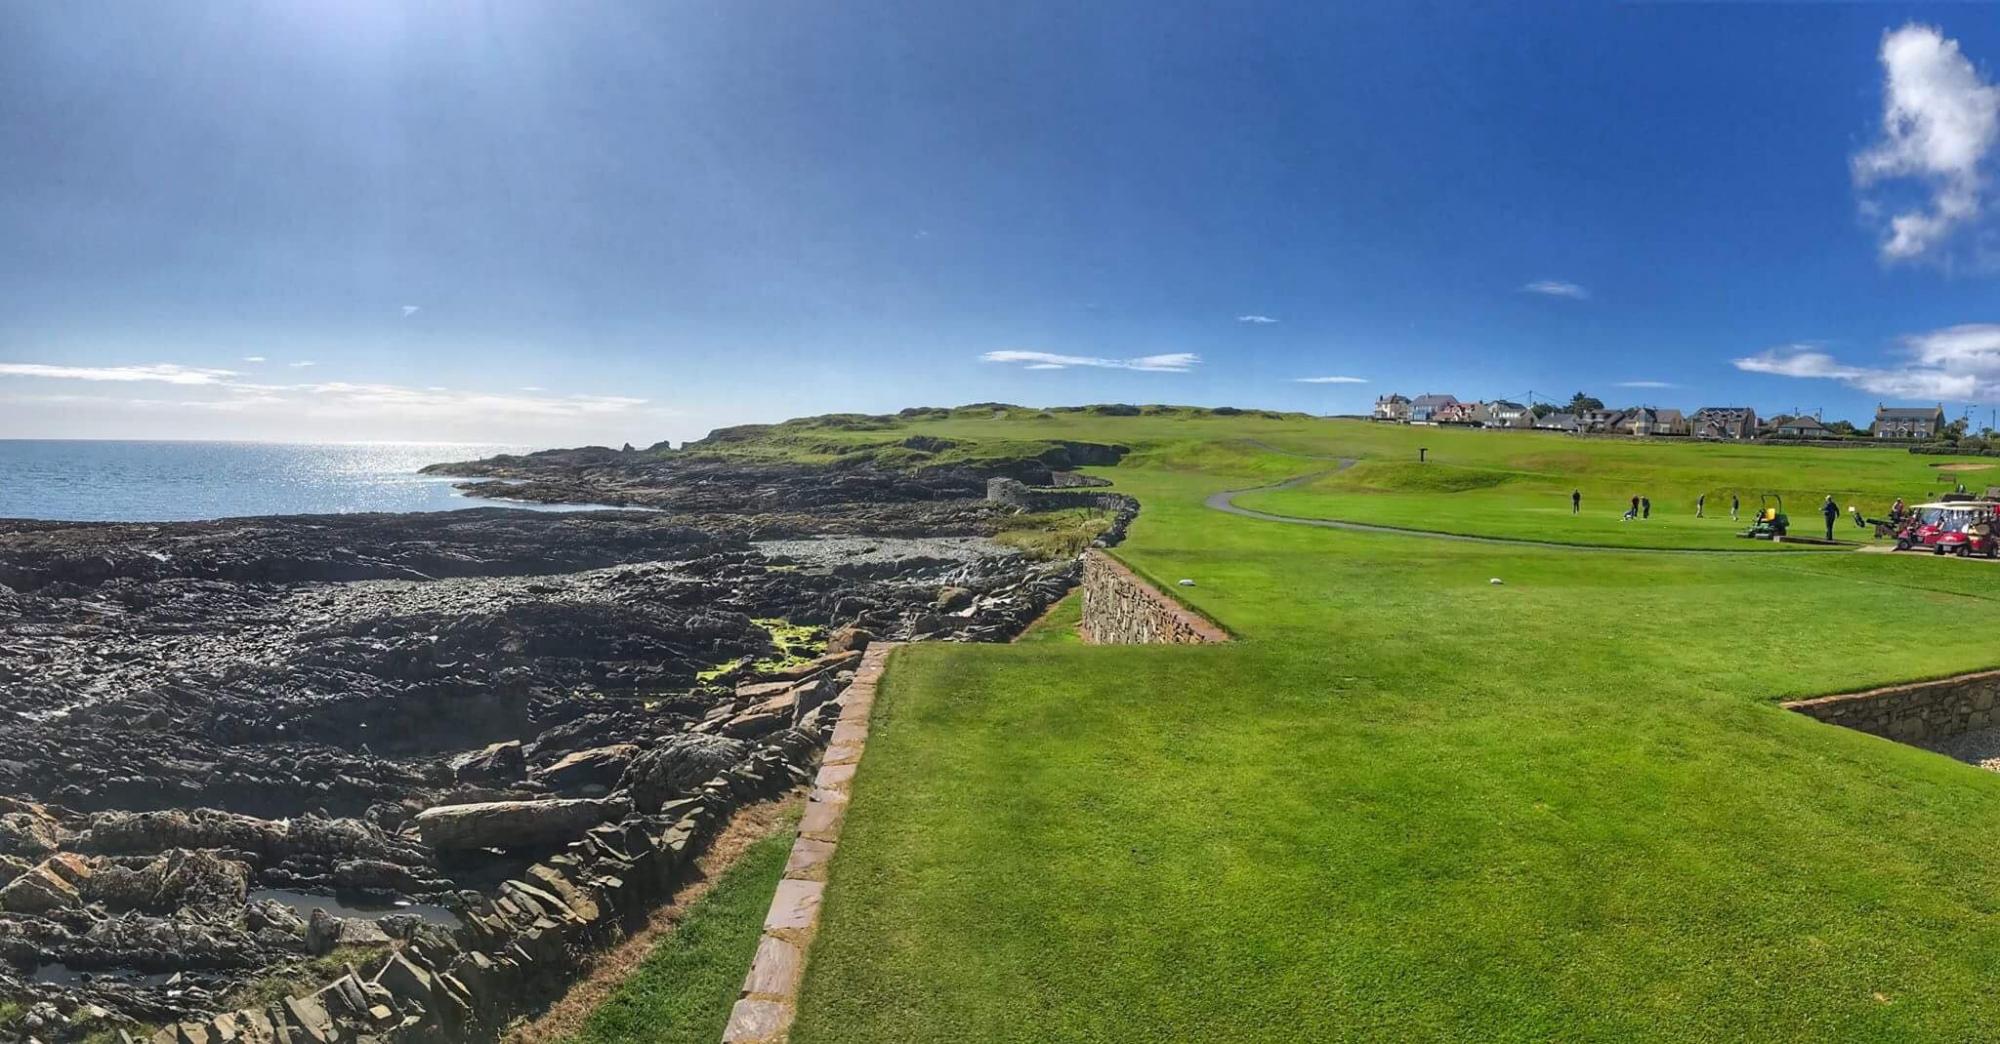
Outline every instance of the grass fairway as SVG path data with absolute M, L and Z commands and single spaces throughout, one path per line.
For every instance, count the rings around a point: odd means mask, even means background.
M 1847 553 L 1665 556 L 1449 542 L 1263 522 L 1204 509 L 1204 496 L 1312 471 L 1319 456 L 1390 460 L 1409 430 L 1300 420 L 1058 417 L 927 423 L 911 429 L 967 438 L 985 425 L 1023 437 L 1095 438 L 1134 446 L 1124 465 L 1101 471 L 1146 504 L 1120 556 L 1154 579 L 1197 578 L 1182 594 L 1243 638 L 1208 647 L 916 646 L 899 653 L 885 682 L 809 969 L 795 1041 L 1782 1040 L 1982 1040 L 1999 1022 L 2000 778 L 1941 757 L 1811 721 L 1776 708 L 1778 699 L 1996 665 L 2000 571 L 1979 563 Z M 1556 487 L 1643 466 L 1660 452 L 1719 482 L 1765 483 L 1773 468 L 1882 500 L 1924 493 L 1928 460 L 1890 451 L 1782 450 L 1549 440 L 1582 461 L 1547 466 Z M 1477 487 L 1461 491 L 1301 490 L 1341 518 L 1368 498 L 1441 497 L 1479 528 L 1528 524 L 1506 500 Z M 1432 445 L 1497 462 L 1538 436 L 1424 431 Z

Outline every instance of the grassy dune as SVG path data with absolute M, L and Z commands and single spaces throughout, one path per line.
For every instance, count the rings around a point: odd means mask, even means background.
M 1531 528 L 1520 483 L 1612 488 L 1653 467 L 1661 489 L 1763 485 L 1886 497 L 1921 493 L 1929 459 L 1887 452 L 1664 446 L 1248 418 L 1063 418 L 937 421 L 919 429 L 971 438 L 993 428 L 1130 444 L 1136 452 L 1106 474 L 1146 505 L 1120 556 L 1155 579 L 1197 578 L 1182 594 L 1243 637 L 1227 647 L 1107 648 L 1058 643 L 909 648 L 887 678 L 811 963 L 796 1041 L 1771 1040 L 1966 1040 L 2000 1023 L 1991 981 L 2000 968 L 2000 777 L 1928 753 L 1810 721 L 1777 708 L 1779 699 L 2000 664 L 2000 569 L 1927 557 L 1847 554 L 1662 556 L 1444 542 L 1262 522 L 1204 509 L 1206 494 L 1300 475 L 1341 456 L 1390 462 L 1419 437 L 1451 468 L 1535 477 L 1422 480 L 1391 466 L 1301 492 L 1293 513 L 1390 509 L 1375 502 L 1441 503 L 1471 526 Z

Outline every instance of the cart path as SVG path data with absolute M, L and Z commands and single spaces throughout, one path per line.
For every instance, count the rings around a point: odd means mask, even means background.
M 1230 514 L 1265 521 L 1349 531 L 1378 533 L 1463 542 L 1549 548 L 1570 551 L 1640 554 L 1694 555 L 1715 554 L 1751 554 L 1768 555 L 1774 552 L 1752 548 L 1654 548 L 1583 544 L 1509 537 L 1473 535 L 1379 524 L 1329 519 L 1306 518 L 1265 512 L 1239 506 L 1233 500 L 1246 493 L 1276 491 L 1297 488 L 1353 466 L 1359 461 L 1355 458 L 1327 458 L 1339 461 L 1337 468 L 1301 475 L 1275 484 L 1217 492 L 1206 497 L 1205 507 Z

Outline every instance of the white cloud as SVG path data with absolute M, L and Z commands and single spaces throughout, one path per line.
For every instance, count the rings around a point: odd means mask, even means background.
M 2000 324 L 1967 324 L 1901 337 L 1895 365 L 1872 367 L 1844 363 L 1812 344 L 1785 345 L 1733 361 L 1736 368 L 1749 372 L 1808 379 L 1831 379 L 1885 398 L 1911 400 L 1983 400 L 2000 398 Z
M 1154 372 L 1186 372 L 1200 363 L 1200 357 L 1193 353 L 1170 353 L 1128 358 L 1087 357 L 1035 351 L 1011 350 L 997 350 L 984 353 L 979 358 L 984 362 L 1025 364 L 1028 369 L 1045 370 L 1081 367 L 1120 369 Z
M 1631 380 L 1627 381 L 1617 382 L 1615 386 L 1625 388 L 1650 389 L 1666 389 L 1679 387 L 1671 382 L 1656 380 Z
M 1292 379 L 1296 382 L 1316 384 L 1357 384 L 1368 383 L 1366 378 L 1347 376 L 1320 376 L 1318 377 L 1304 377 Z
M 1578 300 L 1588 299 L 1590 295 L 1587 289 L 1575 283 L 1565 281 L 1544 279 L 1531 282 L 1521 287 L 1522 291 L 1548 296 L 1568 298 Z
M 242 361 L 248 363 L 262 363 L 266 361 L 266 357 L 260 355 L 244 356 Z
M 310 360 L 304 360 L 295 362 L 288 364 L 293 368 L 310 368 L 318 365 L 317 362 Z
M 1280 321 L 1276 318 L 1259 314 L 1244 314 L 1236 317 L 1238 322 L 1257 324 L 1274 324 Z
M 0 363 L 0 376 L 9 376 L 111 382 L 160 382 L 179 385 L 209 385 L 221 383 L 236 373 L 230 370 L 188 367 L 172 364 L 90 367 L 53 364 L 13 363 Z
M 1922 256 L 1945 243 L 1957 228 L 1978 219 L 1984 210 L 1982 165 L 2000 140 L 2000 86 L 1985 82 L 1972 62 L 1961 53 L 1958 42 L 1947 38 L 1936 28 L 1912 23 L 1884 34 L 1879 56 L 1885 74 L 1881 140 L 1852 158 L 1853 178 L 1863 188 L 1887 179 L 1913 177 L 1930 193 L 1928 207 L 1899 212 L 1890 217 L 1880 252 L 1887 260 L 1906 260 Z
M 420 306 L 414 305 L 403 305 L 401 308 L 401 313 L 404 318 L 409 318 L 421 310 Z
M 91 382 L 161 382 L 173 385 L 199 386 L 206 397 L 170 399 L 111 396 L 46 395 L 22 397 L 17 401 L 90 403 L 146 409 L 178 409 L 243 414 L 260 413 L 305 419 L 350 419 L 472 421 L 523 419 L 572 419 L 639 413 L 648 400 L 629 396 L 512 394 L 354 382 L 264 383 L 240 379 L 236 371 L 192 368 L 171 364 L 112 367 L 90 367 L 29 363 L 2 363 L 0 376 Z

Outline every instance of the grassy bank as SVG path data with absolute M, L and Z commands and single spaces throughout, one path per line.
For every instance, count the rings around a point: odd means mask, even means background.
M 757 945 L 765 915 L 795 836 L 788 826 L 752 843 L 622 985 L 589 1016 L 573 1041 L 578 1044 L 710 1044 L 719 1040 Z
M 1971 1039 L 2000 1019 L 1988 982 L 2000 965 L 1999 865 L 1987 855 L 2000 821 L 2000 778 L 1943 758 L 1782 712 L 1778 699 L 1995 665 L 2000 572 L 1974 563 L 1857 554 L 1654 556 L 1465 544 L 1310 528 L 1227 516 L 1201 507 L 1206 494 L 1306 472 L 1319 457 L 1387 457 L 1410 432 L 1356 424 L 1099 419 L 1094 434 L 1135 446 L 1125 465 L 1100 471 L 1146 505 L 1121 555 L 1147 576 L 1197 578 L 1184 596 L 1243 637 L 1224 647 L 1098 648 L 1061 644 L 908 648 L 886 680 L 807 980 L 797 1041 L 1803 1039 Z M 1650 466 L 1657 452 L 1723 484 L 1766 482 L 1779 469 L 1865 497 L 1910 496 L 1927 469 L 1896 452 L 1676 446 L 1568 441 L 1586 459 L 1548 466 L 1554 488 Z M 1454 491 L 1350 486 L 1300 493 L 1325 498 L 1443 497 L 1480 526 L 1520 524 L 1519 507 L 1476 481 Z M 1449 452 L 1511 453 L 1537 436 L 1423 432 Z

